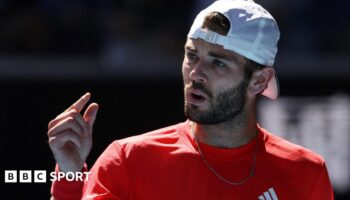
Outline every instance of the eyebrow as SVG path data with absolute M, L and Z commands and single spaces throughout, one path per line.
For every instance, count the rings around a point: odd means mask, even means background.
M 209 52 L 208 55 L 214 57 L 221 59 L 231 60 L 228 56 L 212 52 Z M 188 50 L 193 52 L 197 52 L 197 49 L 194 48 L 190 46 L 185 46 L 185 50 Z
M 237 62 L 238 64 L 239 60 L 234 56 L 229 56 L 222 54 L 211 52 L 209 52 L 208 55 L 212 57 L 214 57 L 220 59 L 221 59 L 232 62 Z M 185 46 L 185 49 L 189 51 L 197 53 L 198 52 L 197 49 L 196 49 L 191 46 Z
M 185 46 L 185 50 L 194 51 L 192 52 L 197 52 L 197 50 L 189 46 Z
M 207 53 L 210 55 L 208 56 L 217 57 L 215 58 L 223 59 L 229 61 L 235 60 L 235 58 L 232 58 L 222 54 L 219 54 L 212 52 Z

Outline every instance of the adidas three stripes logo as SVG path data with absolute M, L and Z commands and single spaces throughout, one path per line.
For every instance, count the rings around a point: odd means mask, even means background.
M 278 200 L 278 198 L 273 188 L 269 188 L 268 191 L 265 192 L 257 198 L 260 200 Z

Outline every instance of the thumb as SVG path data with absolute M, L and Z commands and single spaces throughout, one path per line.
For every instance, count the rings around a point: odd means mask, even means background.
M 91 103 L 86 110 L 83 117 L 84 119 L 87 123 L 90 130 L 92 130 L 96 117 L 99 107 L 97 103 Z

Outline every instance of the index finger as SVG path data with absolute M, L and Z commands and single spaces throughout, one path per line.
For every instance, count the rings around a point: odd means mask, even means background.
M 84 107 L 86 103 L 90 100 L 91 95 L 88 91 L 87 93 L 85 93 L 82 97 L 69 107 L 66 111 L 67 111 L 74 109 L 78 111 L 76 112 L 80 112 Z

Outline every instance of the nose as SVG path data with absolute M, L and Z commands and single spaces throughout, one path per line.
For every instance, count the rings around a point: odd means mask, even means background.
M 198 82 L 202 82 L 202 83 L 206 81 L 207 77 L 204 71 L 204 63 L 202 62 L 197 62 L 193 67 L 190 72 L 189 76 L 192 82 L 193 81 Z

